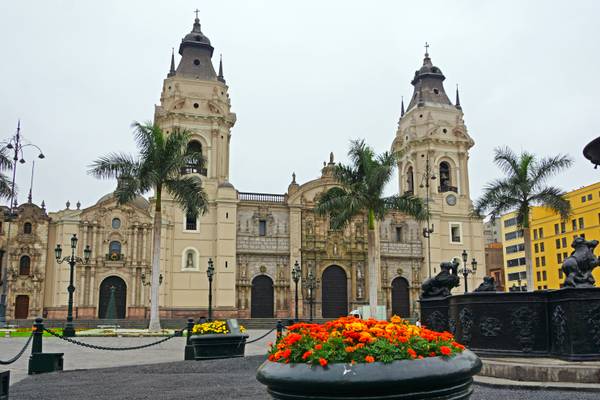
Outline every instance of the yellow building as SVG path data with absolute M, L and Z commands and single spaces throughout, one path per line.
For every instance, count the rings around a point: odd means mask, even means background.
M 503 246 L 504 272 L 505 273 L 506 291 L 527 291 L 527 278 L 525 256 L 525 248 L 523 236 L 523 230 L 518 226 L 515 212 L 503 215 L 500 219 L 501 238 Z
M 589 240 L 594 239 L 600 240 L 600 181 L 591 185 L 569 192 L 566 196 L 572 206 L 571 215 L 567 221 L 561 221 L 559 216 L 549 209 L 537 207 L 533 210 L 531 228 L 534 290 L 555 289 L 562 287 L 564 276 L 561 267 L 563 260 L 570 255 L 573 250 L 571 245 L 575 236 L 582 236 Z M 596 280 L 596 286 L 600 286 L 600 269 L 596 268 L 593 275 Z M 600 248 L 596 250 L 597 255 Z

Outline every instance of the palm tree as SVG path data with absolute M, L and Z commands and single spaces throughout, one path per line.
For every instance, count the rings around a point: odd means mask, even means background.
M 546 184 L 548 179 L 571 166 L 572 160 L 569 156 L 560 154 L 555 156 L 538 159 L 533 154 L 526 152 L 517 155 L 510 148 L 495 148 L 494 163 L 505 173 L 504 177 L 492 181 L 485 186 L 483 196 L 475 202 L 474 213 L 479 216 L 486 214 L 493 220 L 504 213 L 516 211 L 517 226 L 523 230 L 523 234 L 525 249 L 527 284 L 529 290 L 533 289 L 533 276 L 531 254 L 530 214 L 532 206 L 540 206 L 548 208 L 560 215 L 562 219 L 567 219 L 570 213 L 570 203 L 565 199 L 563 190 Z
M 0 172 L 0 198 L 11 199 L 13 194 L 12 186 L 10 178 L 4 174 L 5 173 Z M 13 166 L 13 161 L 7 153 L 8 150 L 7 147 L 2 147 L 0 150 L 0 171 L 8 171 L 12 170 Z M 10 208 L 13 205 L 9 205 Z
M 120 204 L 126 203 L 139 196 L 154 190 L 155 202 L 153 229 L 153 242 L 152 265 L 150 331 L 157 331 L 161 329 L 158 310 L 159 300 L 160 251 L 161 245 L 161 218 L 162 196 L 165 191 L 171 195 L 175 202 L 181 206 L 192 218 L 207 210 L 207 199 L 198 174 L 182 175 L 182 170 L 190 166 L 198 169 L 203 168 L 204 160 L 200 153 L 188 150 L 187 145 L 190 139 L 189 131 L 176 128 L 167 136 L 159 126 L 149 122 L 142 124 L 136 122 L 132 125 L 139 154 L 135 156 L 123 153 L 111 153 L 98 159 L 90 166 L 89 173 L 99 179 L 118 178 L 118 184 L 114 194 Z
M 387 152 L 376 155 L 373 149 L 366 144 L 364 140 L 353 140 L 348 153 L 351 165 L 338 164 L 334 167 L 333 176 L 340 185 L 330 189 L 321 195 L 316 206 L 316 212 L 321 215 L 329 215 L 332 228 L 340 229 L 347 225 L 355 216 L 367 214 L 368 220 L 368 238 L 369 300 L 371 316 L 375 317 L 376 312 L 378 283 L 379 279 L 377 258 L 379 245 L 376 230 L 377 222 L 383 219 L 388 211 L 400 211 L 421 220 L 425 219 L 427 214 L 424 204 L 421 199 L 408 195 L 383 197 L 383 190 L 392 177 L 392 173 L 397 165 L 398 155 Z

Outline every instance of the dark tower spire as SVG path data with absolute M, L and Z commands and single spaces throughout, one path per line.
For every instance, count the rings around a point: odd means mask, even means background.
M 430 45 L 426 42 L 423 63 L 420 69 L 416 71 L 413 79 L 411 82 L 414 88 L 413 95 L 406 111 L 409 111 L 415 107 L 427 106 L 453 106 L 444 90 L 443 83 L 445 77 L 439 67 L 433 65 L 430 55 L 429 50 Z
M 171 59 L 170 70 L 168 76 L 169 77 L 174 76 L 176 71 L 175 70 L 174 53 L 174 48 L 172 48 L 172 54 Z
M 223 73 L 223 69 L 222 54 L 220 55 L 219 70 L 217 80 L 223 83 L 226 83 Z
M 455 107 L 460 110 L 462 108 L 460 104 L 460 100 L 459 95 L 458 83 L 456 86 L 456 96 Z
M 401 117 L 403 117 L 405 113 L 405 109 L 403 99 L 403 95 L 401 98 Z
M 182 56 L 176 69 L 176 74 L 181 77 L 209 81 L 213 81 L 217 80 L 217 75 L 211 60 L 214 50 L 208 37 L 203 34 L 198 16 L 198 10 L 196 10 L 196 17 L 194 21 L 193 27 L 191 32 L 184 36 L 179 47 L 179 54 Z

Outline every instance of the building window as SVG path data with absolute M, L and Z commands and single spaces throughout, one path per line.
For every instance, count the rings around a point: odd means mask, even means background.
M 579 229 L 583 229 L 585 228 L 584 223 L 584 219 L 585 218 L 582 217 L 578 218 L 579 228 Z
M 507 266 L 509 267 L 513 267 L 518 266 L 525 265 L 525 259 L 523 256 L 522 258 L 518 258 L 512 259 L 507 260 Z
M 197 229 L 197 216 L 194 216 L 190 214 L 186 214 L 185 225 L 185 230 L 188 231 L 196 231 Z
M 460 243 L 462 242 L 461 233 L 461 225 L 457 223 L 451 223 L 450 226 L 450 236 L 451 243 Z
M 564 260 L 568 257 L 568 253 L 567 252 L 563 252 L 563 260 Z
M 540 245 L 540 251 L 543 252 L 545 251 L 545 247 L 544 242 L 541 242 Z
M 505 240 L 512 240 L 514 239 L 523 237 L 523 230 L 519 230 L 519 231 L 510 232 L 505 234 Z
M 559 249 L 561 248 L 561 243 L 560 238 L 558 238 L 555 240 L 556 248 Z
M 120 229 L 121 225 L 121 220 L 118 218 L 113 218 L 112 221 L 111 225 L 114 230 Z
M 535 229 L 533 230 L 534 236 L 534 240 L 537 240 L 538 238 L 538 233 L 537 229 Z
M 562 257 L 561 253 L 557 253 L 557 260 L 558 264 L 561 264 L 562 262 Z
M 404 191 L 410 194 L 414 194 L 414 179 L 413 170 L 412 166 L 408 168 L 407 173 L 407 189 L 408 190 Z
M 584 203 L 586 202 L 586 196 L 582 196 L 581 198 L 581 202 Z
M 543 228 L 539 228 L 538 231 L 539 229 L 539 238 L 542 239 L 544 237 Z
M 205 176 L 208 174 L 206 168 L 201 168 L 202 164 L 203 151 L 202 144 L 196 140 L 192 140 L 187 144 L 186 155 L 189 159 L 186 166 L 182 170 L 182 174 L 198 173 Z
M 402 228 L 400 227 L 396 227 L 395 230 L 396 238 L 396 242 L 402 242 Z
M 534 244 L 534 252 L 537 253 L 539 252 L 539 246 L 536 242 L 536 244 Z
M 267 228 L 267 221 L 265 220 L 259 220 L 259 236 L 266 236 Z
M 560 225 L 561 229 L 561 233 L 566 233 L 566 224 L 565 222 L 561 222 Z M 600 214 L 599 217 L 600 219 Z
M 572 221 L 572 230 L 575 231 L 577 230 L 577 222 L 574 218 Z
M 27 276 L 30 275 L 31 269 L 31 260 L 29 256 L 25 255 L 20 258 L 19 267 L 19 275 L 23 276 Z
M 539 257 L 536 257 L 535 260 L 536 267 L 539 267 L 540 265 L 540 261 Z
M 541 279 L 541 272 L 539 271 L 537 271 L 536 276 L 537 276 L 537 280 L 540 281 Z
M 23 230 L 24 234 L 31 234 L 32 232 L 32 224 L 30 222 L 26 222 L 23 227 Z
M 517 225 L 517 221 L 516 217 L 515 217 L 508 219 L 504 221 L 504 227 L 508 227 Z
M 118 241 L 111 241 L 109 244 L 109 256 L 111 260 L 119 260 L 121 257 L 121 243 Z
M 542 256 L 541 259 L 541 265 L 544 266 L 546 265 L 546 261 L 545 256 Z
M 544 271 L 542 271 L 542 278 L 545 282 L 547 279 L 547 273 L 544 269 Z
M 524 248 L 524 244 L 518 244 L 516 245 L 507 246 L 506 249 L 506 253 L 509 254 L 515 253 L 520 251 L 524 251 L 525 247 Z
M 587 200 L 589 201 L 592 200 L 592 194 L 588 194 L 587 196 Z
M 558 272 L 559 279 L 564 279 L 564 275 L 562 269 L 559 269 Z
M 440 187 L 440 192 L 457 191 L 452 187 L 451 174 L 451 170 L 448 162 L 444 161 L 439 164 Z
M 559 233 L 559 225 L 558 223 L 554 225 L 555 233 L 555 235 L 558 235 Z
M 189 248 L 184 250 L 182 257 L 182 270 L 197 270 L 199 269 L 198 260 L 198 253 L 195 249 L 191 248 Z
M 565 248 L 567 247 L 567 239 L 568 238 L 564 237 L 562 239 L 562 247 Z

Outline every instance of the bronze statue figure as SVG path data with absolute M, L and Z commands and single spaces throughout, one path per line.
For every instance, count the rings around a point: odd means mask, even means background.
M 450 262 L 444 262 L 440 264 L 441 271 L 434 277 L 427 279 L 422 285 L 422 290 L 421 297 L 425 298 L 446 297 L 451 295 L 451 289 L 460 285 L 460 279 L 457 274 L 458 270 L 459 262 L 456 258 Z
M 589 288 L 594 287 L 595 280 L 592 274 L 593 269 L 599 265 L 600 261 L 594 254 L 594 250 L 598 244 L 598 240 L 593 240 L 587 241 L 584 237 L 578 236 L 573 241 L 572 246 L 574 250 L 569 257 L 565 259 L 562 265 L 562 269 L 566 277 L 564 283 L 564 287 L 581 288 Z
M 473 291 L 475 292 L 493 292 L 497 291 L 497 289 L 494 277 L 490 276 L 486 276 L 483 278 L 483 282 L 479 285 L 480 286 Z

